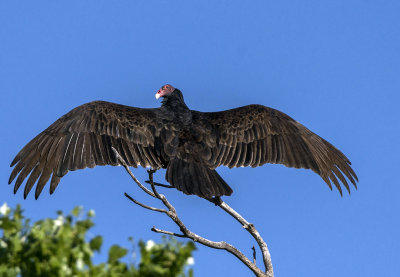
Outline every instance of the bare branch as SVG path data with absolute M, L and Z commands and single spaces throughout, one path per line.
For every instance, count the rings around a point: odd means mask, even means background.
M 181 237 L 185 237 L 204 245 L 213 248 L 226 250 L 235 256 L 259 277 L 274 277 L 270 255 L 266 244 L 253 225 L 248 222 L 238 213 L 218 197 L 208 200 L 221 208 L 233 217 L 254 237 L 261 249 L 266 270 L 266 273 L 256 266 L 256 252 L 253 245 L 253 262 L 234 246 L 224 241 L 217 242 L 209 240 L 194 233 L 187 228 L 178 216 L 176 210 L 163 194 L 159 194 L 156 188 L 156 183 L 159 187 L 160 184 L 153 182 L 154 169 L 148 170 L 149 178 L 148 182 L 151 186 L 152 191 L 151 191 L 143 185 L 140 182 L 133 174 L 130 170 L 128 165 L 114 147 L 112 149 L 117 158 L 131 177 L 139 187 L 149 195 L 158 199 L 163 203 L 167 210 L 153 207 L 144 204 L 134 199 L 126 193 L 124 195 L 134 203 L 146 209 L 158 212 L 164 213 L 173 220 L 180 229 L 182 234 L 175 233 L 153 227 L 151 230 L 154 232 L 166 234 Z M 161 184 L 162 187 L 167 186 Z
M 170 185 L 163 184 L 161 183 L 153 182 L 155 186 L 157 186 L 167 188 L 175 188 L 174 186 Z M 152 183 L 148 180 L 147 180 L 144 182 L 150 184 Z
M 159 229 L 153 226 L 151 229 L 151 231 L 158 233 L 161 233 L 174 236 L 178 237 L 187 238 L 187 236 L 182 234 L 174 233 L 172 232 Z
M 155 197 L 155 196 L 149 189 L 142 185 L 139 181 L 133 174 L 129 168 L 128 164 L 126 162 L 114 147 L 111 147 L 118 160 L 120 161 L 122 165 L 131 177 L 136 184 L 145 192 L 149 195 L 153 197 Z
M 155 187 L 153 180 L 153 175 L 155 171 L 153 170 L 149 170 L 147 171 L 149 175 L 149 181 L 153 192 L 156 198 L 160 199 L 161 201 L 162 199 L 161 195 L 159 195 Z M 163 197 L 165 198 L 164 195 Z
M 149 206 L 138 201 L 131 197 L 129 194 L 125 193 L 124 194 L 125 196 L 133 202 L 138 205 L 146 209 L 154 211 L 163 213 L 167 213 L 167 211 L 166 210 L 153 207 Z
M 168 208 L 170 212 L 176 215 L 176 217 L 177 217 L 175 208 L 172 206 L 163 194 L 159 194 L 157 191 L 153 181 L 153 171 L 148 171 L 149 175 L 149 179 L 151 187 L 155 196 L 156 197 L 162 201 L 164 205 Z M 170 214 L 167 215 L 172 218 Z
M 273 270 L 271 258 L 267 245 L 259 233 L 254 226 L 254 225 L 250 223 L 232 208 L 218 197 L 219 198 L 215 198 L 208 200 L 221 208 L 229 214 L 234 218 L 251 234 L 258 244 L 261 250 L 263 258 L 264 265 L 268 276 L 273 276 Z

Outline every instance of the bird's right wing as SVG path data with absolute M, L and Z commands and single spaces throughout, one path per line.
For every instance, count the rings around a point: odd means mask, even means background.
M 96 101 L 79 106 L 60 118 L 29 142 L 17 155 L 10 165 L 15 166 L 9 178 L 10 184 L 18 174 L 14 189 L 14 193 L 16 192 L 26 177 L 30 174 L 24 192 L 25 198 L 38 179 L 35 195 L 37 199 L 43 188 L 52 175 L 50 193 L 53 193 L 61 178 L 70 170 L 82 169 L 88 167 L 92 168 L 97 165 L 119 165 L 111 147 L 115 147 L 128 164 L 135 167 L 139 165 L 145 167 L 150 166 L 154 168 L 161 167 L 161 162 L 155 146 L 155 139 L 157 135 L 156 113 L 155 109 L 142 109 L 101 101 Z

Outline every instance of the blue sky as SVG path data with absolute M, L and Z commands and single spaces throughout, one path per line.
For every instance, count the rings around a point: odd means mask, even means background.
M 285 112 L 342 150 L 351 160 L 360 180 L 359 189 L 341 198 L 337 191 L 331 192 L 319 176 L 310 171 L 290 169 L 279 165 L 266 165 L 259 168 L 219 169 L 220 174 L 234 189 L 233 195 L 224 200 L 256 226 L 269 245 L 276 276 L 398 276 L 400 214 L 398 173 L 399 141 L 400 40 L 400 1 L 233 1 L 0 1 L 0 121 L 2 129 L 0 153 L 0 203 L 5 201 L 12 206 L 21 203 L 27 215 L 35 219 L 54 216 L 56 210 L 70 211 L 77 204 L 96 211 L 94 234 L 104 234 L 106 246 L 116 243 L 129 245 L 127 238 L 161 241 L 160 236 L 149 230 L 153 226 L 174 231 L 179 231 L 165 216 L 147 211 L 130 203 L 122 194 L 128 192 L 147 203 L 155 204 L 132 184 L 127 174 L 119 167 L 100 167 L 68 173 L 62 180 L 54 195 L 48 196 L 48 185 L 37 202 L 31 194 L 24 202 L 21 190 L 16 196 L 6 182 L 11 171 L 9 164 L 19 150 L 33 137 L 75 106 L 94 100 L 105 100 L 138 107 L 159 107 L 153 95 L 162 84 L 169 83 L 181 89 L 190 108 L 202 111 L 216 111 L 254 103 L 266 105 Z M 233 220 L 208 202 L 194 196 L 186 196 L 174 189 L 164 192 L 176 207 L 180 216 L 191 230 L 212 240 L 225 240 L 236 245 L 249 256 L 253 242 L 250 236 Z M 194 269 L 196 276 L 252 276 L 251 272 L 230 254 L 200 246 L 196 252 Z M 145 170 L 133 170 L 139 179 L 145 180 Z M 164 181 L 164 170 L 155 174 L 158 181 Z

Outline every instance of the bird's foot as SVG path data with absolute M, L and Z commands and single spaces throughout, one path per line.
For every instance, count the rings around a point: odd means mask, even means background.
M 209 200 L 209 201 L 213 203 L 217 206 L 221 205 L 223 201 L 222 200 L 220 196 L 216 196 L 207 200 Z

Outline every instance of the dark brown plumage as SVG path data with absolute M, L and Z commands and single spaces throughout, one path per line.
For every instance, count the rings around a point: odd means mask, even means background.
M 171 185 L 187 194 L 194 194 L 206 198 L 231 194 L 232 190 L 214 169 L 221 165 L 236 167 L 247 166 L 256 167 L 267 163 L 282 164 L 289 167 L 310 169 L 319 174 L 332 190 L 331 181 L 342 195 L 341 182 L 350 194 L 350 187 L 345 177 L 356 187 L 357 177 L 345 155 L 332 145 L 287 115 L 274 109 L 259 105 L 250 105 L 219 112 L 200 112 L 190 110 L 184 103 L 182 93 L 169 85 L 165 85 L 156 93 L 156 98 L 164 97 L 162 106 L 157 109 L 142 109 L 101 101 L 96 101 L 79 106 L 60 118 L 32 140 L 19 152 L 10 165 L 15 166 L 9 178 L 9 184 L 18 176 L 15 183 L 14 194 L 29 175 L 25 186 L 24 195 L 25 198 L 37 181 L 35 195 L 37 199 L 51 176 L 50 193 L 52 194 L 63 176 L 69 171 L 102 165 L 115 165 L 119 164 L 110 147 L 115 147 L 129 165 L 135 167 L 139 165 L 156 169 L 167 168 L 166 179 Z

